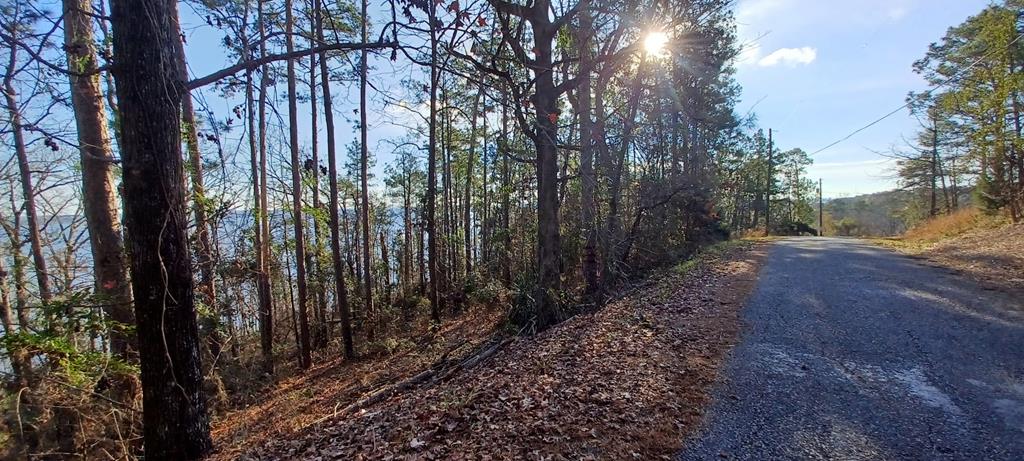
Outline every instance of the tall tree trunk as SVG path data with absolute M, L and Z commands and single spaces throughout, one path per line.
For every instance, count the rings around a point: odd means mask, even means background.
M 13 84 L 13 79 L 17 70 L 17 53 L 18 47 L 11 45 L 8 63 L 3 82 L 6 107 L 14 140 L 15 154 L 17 159 L 23 204 L 27 220 L 27 230 L 35 271 L 38 291 L 42 302 L 49 303 L 52 298 L 52 292 L 42 245 L 42 237 L 39 223 L 35 196 L 36 192 L 34 184 L 25 141 L 20 109 L 17 99 L 17 93 Z M 16 30 L 8 30 L 7 33 L 14 37 L 20 32 Z
M 437 228 L 436 224 L 437 144 L 437 92 L 439 80 L 438 57 L 438 39 L 436 27 L 436 2 L 428 2 L 431 57 L 430 82 L 430 100 L 428 154 L 426 197 L 426 228 L 428 252 L 429 292 L 432 320 L 436 323 L 440 323 L 441 318 L 440 314 L 444 308 L 442 299 L 439 295 Z
M 557 141 L 559 112 L 558 107 L 559 95 L 555 86 L 552 65 L 553 59 L 552 44 L 556 31 L 551 27 L 548 9 L 550 1 L 540 0 L 534 4 L 530 21 L 533 27 L 536 70 L 535 92 L 532 96 L 536 119 L 537 129 L 534 141 L 536 152 L 535 166 L 537 179 L 537 259 L 538 283 L 535 297 L 537 304 L 533 314 L 536 327 L 542 329 L 559 322 L 562 318 L 559 301 L 561 286 L 561 256 L 558 191 L 558 158 Z
M 440 158 L 442 163 L 441 180 L 442 212 L 441 232 L 444 236 L 441 259 L 439 259 L 442 271 L 439 279 L 440 293 L 441 298 L 448 302 L 457 264 L 456 252 L 455 225 L 452 202 L 451 159 L 451 123 L 450 118 L 453 112 L 449 108 L 448 92 L 445 85 L 446 82 L 442 81 L 440 89 L 440 104 L 444 110 L 441 114 L 440 127 L 441 131 Z M 455 312 L 456 306 L 450 306 L 451 311 Z
M 511 269 L 512 264 L 511 255 L 512 233 L 510 225 L 511 209 L 511 172 L 510 157 L 509 120 L 508 111 L 509 99 L 506 92 L 502 106 L 501 127 L 501 145 L 499 153 L 502 159 L 502 205 L 502 222 L 503 236 L 501 260 L 501 278 L 505 287 L 510 287 L 512 282 Z
M 472 276 L 473 267 L 471 214 L 471 197 L 473 177 L 473 161 L 476 154 L 477 130 L 477 121 L 479 114 L 479 107 L 483 88 L 482 81 L 474 98 L 473 108 L 471 113 L 470 134 L 470 143 L 469 150 L 467 154 L 466 179 L 464 186 L 463 223 L 464 244 L 466 264 L 465 276 L 467 280 Z
M 210 357 L 209 381 L 215 388 L 214 395 L 223 397 L 225 392 L 216 367 L 224 342 L 219 330 L 221 313 L 217 301 L 215 279 L 214 275 L 216 262 L 214 246 L 211 241 L 211 228 L 207 207 L 209 202 L 206 196 L 204 181 L 203 163 L 200 150 L 193 101 L 189 92 L 184 91 L 181 96 L 182 135 L 184 137 L 190 165 L 189 169 L 192 186 L 192 201 L 194 217 L 196 225 L 196 265 L 199 266 L 200 280 L 198 288 L 202 304 L 211 312 L 199 318 L 201 334 L 205 335 L 206 343 Z M 175 3 L 173 21 L 174 33 L 177 38 L 174 43 L 180 81 L 188 81 L 187 66 L 177 9 Z
M 180 140 L 181 99 L 185 91 L 178 69 L 175 28 L 175 4 L 161 0 L 112 0 L 113 49 L 119 63 L 114 72 L 122 119 L 122 152 L 126 234 L 135 304 L 143 393 L 144 440 L 147 459 L 197 459 L 211 449 L 202 380 L 186 223 L 186 203 Z
M 256 273 L 261 360 L 263 372 L 267 374 L 274 374 L 273 347 L 273 297 L 269 266 L 271 257 L 267 195 L 266 112 L 267 69 L 264 65 L 260 70 L 259 99 L 257 103 L 258 119 L 258 130 L 254 130 L 252 123 L 253 118 L 252 71 L 247 72 L 247 91 L 251 163 L 253 183 L 254 218 L 254 244 L 256 252 Z M 257 0 L 257 28 L 259 32 L 259 56 L 266 56 L 263 1 Z
M 361 211 L 362 215 L 363 253 L 363 282 L 364 307 L 367 320 L 367 336 L 370 341 L 374 340 L 377 319 L 373 301 L 373 281 L 371 267 L 371 254 L 372 238 L 370 232 L 370 209 L 368 185 L 368 140 L 367 99 L 368 50 L 364 47 L 361 51 L 360 72 L 360 163 L 361 194 L 362 204 Z M 363 43 L 368 42 L 368 0 L 362 0 L 362 9 L 361 34 Z
M 310 274 L 313 281 L 314 291 L 316 324 L 314 326 L 314 347 L 318 349 L 324 348 L 329 340 L 325 291 L 320 265 L 321 243 L 321 222 L 317 215 L 321 208 L 320 195 L 320 164 L 318 138 L 318 122 L 317 91 L 316 81 L 319 70 L 317 63 L 320 54 L 310 54 L 309 99 L 311 109 L 311 153 L 312 167 L 311 171 L 312 207 L 318 212 L 312 216 L 313 228 L 312 251 L 308 253 Z M 311 0 L 310 5 L 313 17 L 313 28 L 320 21 L 321 7 L 321 0 Z M 315 32 L 311 32 L 309 38 L 309 49 L 315 48 L 319 42 L 316 37 Z
M 939 155 L 938 150 L 938 130 L 936 121 L 933 116 L 932 137 L 932 153 L 930 165 L 930 201 L 929 216 L 933 217 L 938 214 L 938 202 L 937 204 L 938 194 L 937 187 Z
M 82 191 L 84 211 L 89 237 L 96 294 L 103 298 L 104 312 L 109 319 L 124 325 L 134 324 L 131 308 L 131 293 L 126 266 L 118 201 L 113 173 L 113 159 L 111 141 L 107 129 L 104 101 L 97 70 L 98 66 L 92 27 L 92 3 L 87 0 L 64 0 L 65 46 L 69 68 L 74 69 L 81 74 L 69 74 L 72 106 L 75 116 L 82 172 Z M 123 359 L 129 359 L 136 349 L 133 336 L 118 328 L 111 331 L 110 346 L 112 354 Z
M 577 101 L 579 114 L 580 162 L 581 203 L 580 224 L 584 242 L 582 265 L 582 273 L 584 281 L 584 302 L 594 302 L 594 295 L 599 291 L 596 248 L 597 244 L 596 213 L 596 201 L 595 197 L 596 185 L 593 162 L 593 127 L 591 101 L 592 82 L 590 70 L 581 70 Z M 589 69 L 591 57 L 591 46 L 589 38 L 593 31 L 588 0 L 583 0 L 580 15 L 580 27 L 578 36 L 580 55 L 580 69 Z
M 345 283 L 344 270 L 340 245 L 339 202 L 338 178 L 333 103 L 328 70 L 326 53 L 321 53 L 320 60 L 321 85 L 327 135 L 328 169 L 330 194 L 329 199 L 330 212 L 331 246 L 332 265 L 334 273 L 334 282 L 340 319 L 345 357 L 351 360 L 355 356 L 347 288 Z M 316 22 L 316 32 L 318 40 L 323 42 L 323 25 L 318 3 Z
M 299 353 L 299 364 L 302 369 L 308 369 L 311 365 L 311 349 L 309 329 L 307 300 L 308 296 L 305 261 L 305 246 L 303 214 L 302 165 L 299 152 L 296 76 L 294 59 L 287 59 L 287 68 L 289 135 L 289 141 L 291 160 L 293 221 L 295 246 L 295 271 L 297 294 L 297 316 L 299 335 L 298 341 Z M 285 9 L 286 46 L 288 54 L 294 52 L 294 38 L 293 29 L 294 25 L 292 0 L 285 0 Z
M 406 165 L 406 170 L 403 174 L 403 241 L 402 264 L 402 293 L 403 297 L 407 297 L 412 293 L 411 286 L 412 285 L 413 241 L 412 202 L 412 170 L 410 166 Z
M 488 278 L 490 277 L 493 266 L 490 261 L 490 233 L 492 228 L 490 210 L 489 174 L 490 160 L 488 156 L 489 135 L 488 126 L 488 110 L 486 89 L 484 89 L 483 100 L 483 147 L 481 152 L 482 164 L 482 213 L 480 237 L 480 253 L 485 273 L 484 276 Z

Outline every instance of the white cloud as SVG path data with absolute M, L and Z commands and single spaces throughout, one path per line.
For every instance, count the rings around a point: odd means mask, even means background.
M 800 48 L 781 48 L 762 58 L 758 61 L 758 65 L 764 67 L 770 67 L 782 64 L 790 66 L 803 65 L 807 65 L 815 61 L 817 57 L 817 49 L 810 47 L 802 47 Z

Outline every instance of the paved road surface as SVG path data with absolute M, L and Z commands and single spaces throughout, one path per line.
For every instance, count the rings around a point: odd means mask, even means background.
M 727 363 L 704 427 L 688 442 L 681 460 L 739 459 L 744 460 L 806 459 L 875 460 L 1024 460 L 1024 301 L 980 288 L 940 268 L 935 268 L 865 243 L 842 239 L 792 238 L 775 244 L 743 316 L 749 327 Z

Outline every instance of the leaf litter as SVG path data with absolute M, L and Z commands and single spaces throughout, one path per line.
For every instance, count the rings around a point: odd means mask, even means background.
M 698 426 L 724 358 L 738 338 L 741 327 L 739 309 L 755 285 L 766 243 L 744 242 L 719 252 L 710 252 L 685 271 L 664 271 L 598 311 L 576 316 L 534 337 L 497 339 L 477 337 L 470 340 L 468 359 L 454 360 L 456 366 L 435 364 L 426 373 L 403 370 L 410 376 L 431 376 L 353 412 L 335 415 L 323 409 L 349 407 L 367 395 L 354 389 L 326 391 L 337 403 L 319 402 L 319 414 L 298 418 L 290 428 L 277 424 L 277 433 L 263 433 L 217 450 L 216 459 L 476 460 L 525 459 L 536 460 L 671 459 L 681 448 L 686 436 Z M 263 406 L 241 416 L 274 425 L 274 398 Z M 309 386 L 314 399 L 325 400 L 316 385 Z M 232 438 L 214 433 L 219 445 Z M 494 351 L 483 360 L 471 361 L 488 350 Z M 322 385 L 330 388 L 332 376 L 325 377 Z M 223 427 L 234 427 L 230 416 Z M 392 381 L 409 383 L 409 377 Z

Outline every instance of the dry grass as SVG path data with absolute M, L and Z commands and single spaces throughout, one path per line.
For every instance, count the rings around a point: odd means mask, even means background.
M 906 232 L 902 238 L 903 241 L 920 245 L 924 245 L 938 242 L 963 235 L 976 230 L 996 228 L 1006 223 L 1001 217 L 985 215 L 975 208 L 965 208 L 948 215 L 941 215 L 923 222 Z
M 1024 283 L 1024 224 L 1010 224 L 1002 216 L 989 216 L 973 208 L 961 210 L 950 215 L 940 216 L 927 221 L 910 230 L 901 238 L 877 240 L 883 245 L 953 270 L 990 288 L 1010 292 L 1020 292 Z

